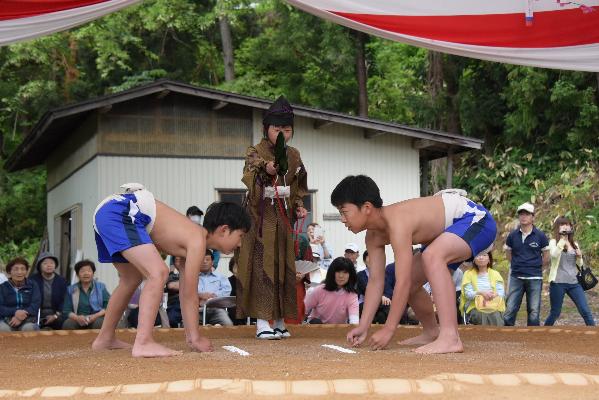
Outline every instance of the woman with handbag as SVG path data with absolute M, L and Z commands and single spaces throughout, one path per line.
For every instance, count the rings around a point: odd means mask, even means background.
M 583 265 L 583 261 L 582 254 L 577 243 L 574 240 L 573 225 L 569 218 L 561 216 L 555 219 L 553 227 L 554 238 L 549 241 L 551 260 L 551 266 L 548 280 L 550 284 L 550 299 L 551 311 L 544 324 L 547 326 L 552 326 L 560 314 L 565 294 L 569 296 L 575 304 L 580 314 L 583 318 L 587 326 L 596 326 L 583 289 L 579 282 L 577 277 L 578 271 Z
M 503 315 L 505 308 L 505 292 L 504 281 L 500 273 L 492 268 L 493 264 L 492 254 L 490 253 L 482 253 L 476 256 L 473 261 L 473 267 L 464 273 L 462 284 L 460 308 L 464 316 L 465 323 L 477 325 L 487 325 L 504 326 Z

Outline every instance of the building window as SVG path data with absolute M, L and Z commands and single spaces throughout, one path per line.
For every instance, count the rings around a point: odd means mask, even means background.
M 314 211 L 315 213 L 314 205 L 314 201 L 313 203 L 315 191 L 310 191 L 308 195 L 304 197 L 303 201 L 304 203 L 304 207 L 307 209 L 308 213 L 305 219 L 304 224 L 302 230 L 304 232 L 306 232 L 307 228 L 308 225 L 314 221 Z
M 237 204 L 241 206 L 245 196 L 246 190 L 242 189 L 217 189 L 218 195 L 218 200 L 220 201 L 231 202 Z

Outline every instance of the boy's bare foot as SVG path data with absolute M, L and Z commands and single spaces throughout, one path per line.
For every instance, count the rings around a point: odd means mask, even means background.
M 461 341 L 459 337 L 446 339 L 439 337 L 433 342 L 423 346 L 414 349 L 415 352 L 423 354 L 434 354 L 455 353 L 459 353 L 463 352 L 463 346 Z
M 123 341 L 113 338 L 109 340 L 103 340 L 96 338 L 92 344 L 92 350 L 98 351 L 101 350 L 130 349 L 132 345 Z
M 439 334 L 439 330 L 435 329 L 434 331 L 424 331 L 421 335 L 398 342 L 398 344 L 402 345 L 411 346 L 422 346 L 430 343 L 436 340 Z
M 181 351 L 177 351 L 167 348 L 167 347 L 155 342 L 152 342 L 144 344 L 133 344 L 132 355 L 134 357 L 142 357 L 146 358 L 161 357 L 168 357 L 180 355 L 183 353 Z

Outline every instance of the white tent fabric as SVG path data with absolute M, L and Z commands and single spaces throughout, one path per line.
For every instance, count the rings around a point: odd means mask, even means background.
M 8 0 L 1 0 L 0 5 L 0 46 L 2 46 L 64 30 L 80 25 L 139 2 L 142 0 L 59 0 L 61 1 L 43 0 L 13 1 Z
M 307 12 L 350 28 L 392 40 L 451 54 L 506 63 L 551 68 L 599 72 L 599 0 L 580 0 L 582 3 L 558 0 L 383 0 L 286 0 L 291 4 Z

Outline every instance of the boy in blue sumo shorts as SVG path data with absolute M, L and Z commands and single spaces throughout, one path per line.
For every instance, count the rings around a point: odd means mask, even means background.
M 139 322 L 132 352 L 133 357 L 164 357 L 176 355 L 180 353 L 157 343 L 152 336 L 153 326 L 169 271 L 158 251 L 185 258 L 184 268 L 180 268 L 180 290 L 181 306 L 187 343 L 193 351 L 213 351 L 211 342 L 199 334 L 199 301 L 197 291 L 199 271 L 207 247 L 229 254 L 239 247 L 243 234 L 250 229 L 251 221 L 248 214 L 238 205 L 231 203 L 214 203 L 207 208 L 203 228 L 157 199 L 140 184 L 123 184 L 124 192 L 107 197 L 97 208 L 94 217 L 94 227 L 99 261 L 114 264 L 119 274 L 119 283 L 109 300 L 104 321 L 97 338 L 93 341 L 92 350 L 128 348 L 132 346 L 116 338 L 115 329 L 131 297 L 142 280 L 146 281 L 141 294 L 139 309 Z
M 420 346 L 414 350 L 419 353 L 443 353 L 462 352 L 463 348 L 457 328 L 455 290 L 450 271 L 456 269 L 460 264 L 491 248 L 496 235 L 496 225 L 490 213 L 483 207 L 464 197 L 465 192 L 458 189 L 449 189 L 432 196 L 407 200 L 383 207 L 378 186 L 370 177 L 360 175 L 347 177 L 340 182 L 331 194 L 331 202 L 340 212 L 342 221 L 351 232 L 356 233 L 366 230 L 366 245 L 370 260 L 368 267 L 370 276 L 366 291 L 362 315 L 359 326 L 349 332 L 346 339 L 356 347 L 366 340 L 369 327 L 380 303 L 384 285 L 385 263 L 385 246 L 390 244 L 394 252 L 396 280 L 389 314 L 384 327 L 372 335 L 369 341 L 371 348 L 376 350 L 385 348 L 391 339 L 407 304 L 411 305 L 423 326 L 422 335 L 404 341 L 399 344 Z M 439 325 L 436 320 L 431 298 L 421 286 L 428 281 L 431 285 L 439 318 Z M 424 244 L 424 251 L 413 256 L 412 244 Z

